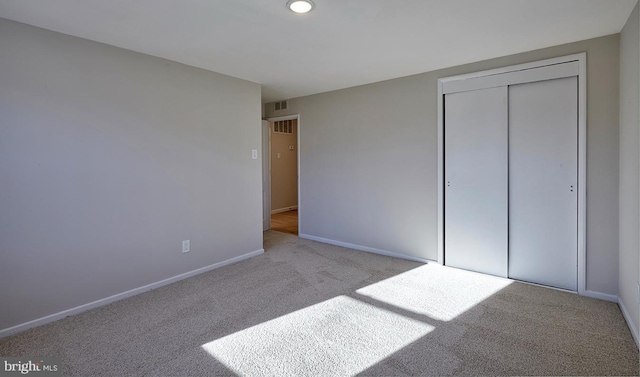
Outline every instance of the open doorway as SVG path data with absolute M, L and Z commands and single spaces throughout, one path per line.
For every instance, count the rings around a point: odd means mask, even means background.
M 264 230 L 270 229 L 290 234 L 299 235 L 299 214 L 300 210 L 299 191 L 299 115 L 288 116 L 268 119 L 263 124 L 263 200 L 264 204 L 263 213 Z

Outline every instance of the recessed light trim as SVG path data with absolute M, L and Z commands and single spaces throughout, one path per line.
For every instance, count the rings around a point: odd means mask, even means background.
M 315 4 L 310 0 L 289 0 L 287 3 L 287 7 L 292 11 L 299 14 L 304 14 L 310 12 L 315 6 Z

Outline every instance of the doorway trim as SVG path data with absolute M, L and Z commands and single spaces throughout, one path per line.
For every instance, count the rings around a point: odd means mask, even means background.
M 298 236 L 302 234 L 301 221 L 302 208 L 301 191 L 301 171 L 300 167 L 301 147 L 301 123 L 300 114 L 294 114 L 288 115 L 275 117 L 271 117 L 264 119 L 271 123 L 276 121 L 289 120 L 297 120 L 297 177 L 298 210 Z M 271 159 L 271 143 L 269 143 L 269 158 Z M 269 174 L 271 174 L 271 168 L 269 170 Z M 269 166 L 271 167 L 271 160 Z M 268 200 L 271 200 L 270 196 Z
M 262 197 L 263 219 L 263 232 L 267 230 L 271 229 L 271 173 L 270 175 L 271 167 L 270 151 L 271 137 L 271 129 L 270 122 L 264 119 L 261 121 L 261 130 L 262 164 Z
M 446 83 L 490 76 L 572 62 L 578 62 L 578 191 L 578 219 L 577 260 L 578 294 L 611 301 L 616 300 L 614 296 L 586 290 L 586 175 L 587 171 L 586 167 L 587 157 L 586 149 L 587 145 L 587 89 L 586 52 L 576 54 L 488 70 L 449 77 L 439 78 L 437 82 L 437 104 L 438 108 L 437 127 L 437 143 L 438 157 L 437 172 L 438 176 L 437 203 L 438 263 L 443 265 L 445 260 L 444 247 L 444 147 L 444 87 Z

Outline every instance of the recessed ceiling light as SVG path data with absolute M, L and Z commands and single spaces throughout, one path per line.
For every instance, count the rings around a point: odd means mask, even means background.
M 310 12 L 314 7 L 314 3 L 310 0 L 289 0 L 287 3 L 287 7 L 292 11 L 296 13 L 302 14 Z

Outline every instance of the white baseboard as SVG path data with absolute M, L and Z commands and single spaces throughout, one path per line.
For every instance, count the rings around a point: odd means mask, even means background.
M 85 304 L 43 317 L 8 328 L 0 330 L 0 339 L 26 330 L 62 319 L 68 316 L 74 315 L 92 309 L 145 292 L 185 279 L 219 268 L 250 258 L 264 253 L 264 249 L 261 249 L 201 268 L 153 283 Z
M 638 330 L 635 325 L 622 299 L 618 300 L 618 304 L 625 319 L 628 325 L 634 339 L 637 347 L 640 349 L 640 342 Z
M 271 214 L 275 214 L 299 209 L 298 208 L 298 206 L 296 205 L 294 206 L 293 206 L 277 209 L 271 211 Z
M 298 236 L 301 238 L 329 244 L 343 247 L 371 253 L 402 259 L 414 261 L 424 263 L 436 263 L 432 260 L 424 259 L 425 258 L 414 257 L 398 253 L 370 247 L 354 244 L 323 238 L 305 234 L 299 234 Z
M 582 292 L 579 292 L 579 294 L 584 296 L 598 299 L 613 302 L 618 303 L 618 297 L 615 295 L 607 294 L 599 292 L 587 290 L 586 290 Z

